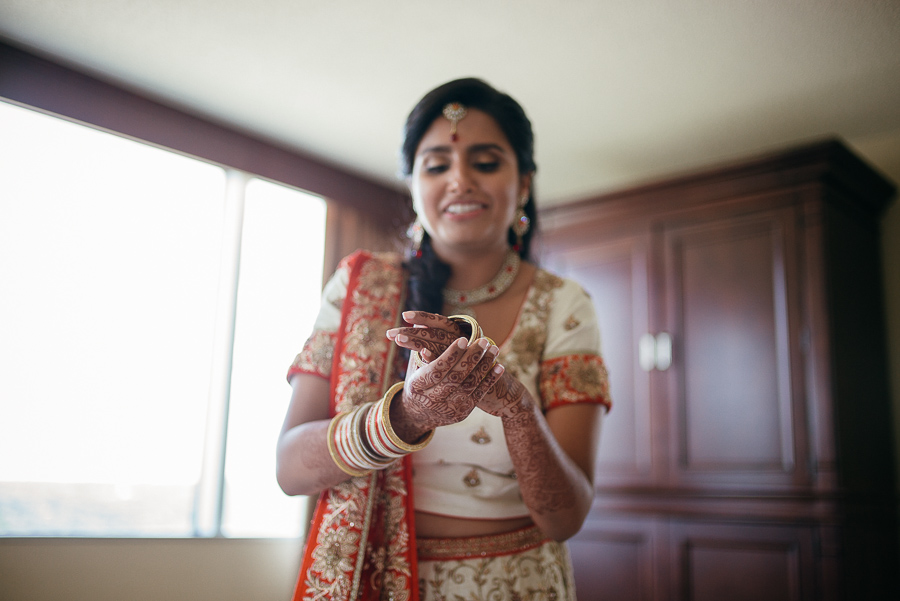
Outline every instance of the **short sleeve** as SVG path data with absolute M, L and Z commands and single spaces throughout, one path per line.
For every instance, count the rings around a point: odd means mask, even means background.
M 555 291 L 547 326 L 547 338 L 540 366 L 539 387 L 544 406 L 547 410 L 567 404 L 586 403 L 603 404 L 608 410 L 611 406 L 608 373 L 600 352 L 601 346 L 600 331 L 591 299 L 581 286 L 570 280 L 565 280 L 562 286 Z
M 310 336 L 306 341 L 301 351 L 297 354 L 288 371 L 287 377 L 288 381 L 296 374 L 305 373 L 319 376 L 328 379 L 331 373 L 336 336 L 340 323 L 342 307 L 349 281 L 349 266 L 347 262 L 343 262 L 324 287 L 319 311 Z

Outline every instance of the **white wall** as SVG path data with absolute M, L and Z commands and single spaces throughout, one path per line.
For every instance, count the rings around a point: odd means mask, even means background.
M 289 601 L 299 567 L 300 540 L 211 539 L 0 539 L 0 601 L 182 601 Z

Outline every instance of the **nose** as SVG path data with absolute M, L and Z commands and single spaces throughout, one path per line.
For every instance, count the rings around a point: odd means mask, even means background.
M 451 191 L 459 193 L 465 193 L 470 192 L 474 189 L 473 174 L 469 166 L 462 161 L 456 161 L 451 168 L 449 172 L 450 178 L 449 186 Z

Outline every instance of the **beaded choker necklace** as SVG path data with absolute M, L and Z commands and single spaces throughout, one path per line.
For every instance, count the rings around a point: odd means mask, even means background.
M 521 261 L 519 255 L 514 250 L 509 250 L 503 264 L 498 272 L 492 280 L 483 286 L 470 290 L 457 290 L 446 288 L 442 291 L 445 304 L 453 308 L 453 312 L 470 315 L 474 315 L 474 311 L 470 307 L 496 298 L 510 288 L 518 273 Z

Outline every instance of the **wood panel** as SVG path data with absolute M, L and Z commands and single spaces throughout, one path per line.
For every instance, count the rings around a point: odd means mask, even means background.
M 788 305 L 798 303 L 786 278 L 790 260 L 785 245 L 785 230 L 792 227 L 791 210 L 739 216 L 665 228 L 663 238 L 666 281 L 666 323 L 675 340 L 676 360 L 671 369 L 671 441 L 675 473 L 682 482 L 714 481 L 719 484 L 791 484 L 796 464 L 794 430 L 803 424 L 795 419 L 795 413 L 802 408 L 802 398 L 795 404 L 793 394 Z
M 574 250 L 555 252 L 544 260 L 550 268 L 579 282 L 591 297 L 599 320 L 604 358 L 610 374 L 611 394 L 615 407 L 604 421 L 595 477 L 596 486 L 648 484 L 654 480 L 652 450 L 656 442 L 653 436 L 649 389 L 649 375 L 638 366 L 638 340 L 648 329 L 648 236 L 625 237 L 589 244 Z
M 632 357 L 611 370 L 614 409 L 604 426 L 601 454 L 597 495 L 585 534 L 575 538 L 573 552 L 588 599 L 604 598 L 607 588 L 638 599 L 647 592 L 633 583 L 643 557 L 637 549 L 650 549 L 654 599 L 789 599 L 898 599 L 897 507 L 885 364 L 877 218 L 895 190 L 835 140 L 692 175 L 610 194 L 542 212 L 543 250 L 594 294 L 605 337 L 604 352 L 612 367 L 620 353 Z M 666 370 L 643 374 L 635 368 L 636 333 L 644 329 L 655 335 L 663 331 L 674 336 L 674 363 Z M 642 432 L 649 432 L 650 471 L 638 470 Z M 644 382 L 648 391 L 646 425 L 638 424 Z M 634 294 L 636 280 L 646 278 L 646 315 L 643 294 Z M 610 571 L 596 567 L 597 558 L 609 556 Z M 613 422 L 622 405 L 629 411 L 626 418 Z M 645 530 L 647 523 L 663 524 L 660 530 Z M 598 524 L 619 520 L 611 530 Z
M 410 222 L 399 216 L 393 220 L 390 227 L 372 219 L 370 214 L 355 207 L 342 204 L 328 200 L 325 245 L 323 264 L 323 285 L 334 272 L 341 259 L 359 249 L 364 249 L 375 252 L 389 251 L 402 252 L 406 242 L 403 235 Z
M 811 529 L 800 526 L 771 526 L 676 522 L 671 525 L 671 553 L 674 558 L 673 590 L 677 592 L 677 598 L 686 601 L 759 601 L 803 601 L 816 599 L 814 557 Z
M 652 520 L 630 519 L 598 519 L 590 523 L 574 538 L 568 542 L 573 561 L 578 601 L 593 601 L 600 599 L 607 601 L 646 601 L 659 598 L 661 583 L 658 576 L 656 548 L 659 544 L 660 524 Z

